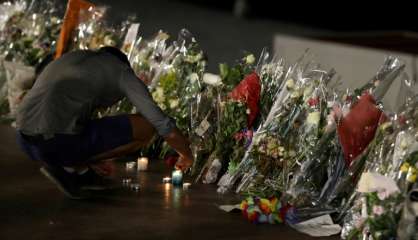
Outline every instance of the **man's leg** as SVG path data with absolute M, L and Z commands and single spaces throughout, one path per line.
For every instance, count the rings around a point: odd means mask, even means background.
M 129 121 L 131 125 L 132 131 L 132 142 L 128 143 L 98 154 L 90 158 L 90 162 L 95 162 L 108 159 L 119 157 L 132 153 L 140 149 L 140 148 L 148 146 L 155 135 L 155 130 L 152 124 L 145 119 L 141 116 L 137 114 L 128 115 Z

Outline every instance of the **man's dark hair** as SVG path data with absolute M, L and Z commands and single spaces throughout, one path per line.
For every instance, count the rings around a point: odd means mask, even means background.
M 108 46 L 106 46 L 99 49 L 99 52 L 106 52 L 111 54 L 116 57 L 121 61 L 129 66 L 131 66 L 129 61 L 126 55 L 117 48 Z

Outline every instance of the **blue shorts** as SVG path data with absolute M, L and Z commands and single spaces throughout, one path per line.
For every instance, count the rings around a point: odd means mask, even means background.
M 92 157 L 102 153 L 107 152 L 120 146 L 128 144 L 133 141 L 132 128 L 128 115 L 120 115 L 91 120 L 80 134 L 73 135 L 65 134 L 55 134 L 53 138 L 45 139 L 42 135 L 38 136 L 27 136 L 18 131 L 18 142 L 24 151 L 31 159 L 44 162 L 51 165 L 70 166 L 87 163 Z

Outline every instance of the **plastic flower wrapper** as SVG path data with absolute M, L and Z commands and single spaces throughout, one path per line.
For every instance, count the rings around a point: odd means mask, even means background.
M 197 96 L 202 90 L 203 86 L 202 82 L 204 73 L 206 68 L 206 58 L 198 43 L 191 33 L 187 29 L 183 29 L 179 32 L 177 41 L 173 42 L 174 48 L 179 49 L 179 53 L 173 58 L 172 69 L 169 73 L 171 75 L 173 70 L 178 80 L 178 85 L 177 96 L 174 100 L 179 100 L 179 104 L 175 113 L 172 117 L 176 119 L 178 128 L 189 133 L 191 130 L 191 111 L 192 103 L 195 102 Z M 171 59 L 172 54 L 170 56 Z
M 274 103 L 266 119 L 259 127 L 253 136 L 253 140 L 246 151 L 243 158 L 239 164 L 235 167 L 234 171 L 228 171 L 220 180 L 218 184 L 218 192 L 223 193 L 235 187 L 238 182 L 243 176 L 249 179 L 257 173 L 257 170 L 255 166 L 255 160 L 250 156 L 250 152 L 255 148 L 256 144 L 262 139 L 266 137 L 266 134 L 271 133 L 270 128 L 275 125 L 273 120 L 282 107 L 282 102 L 286 99 L 290 98 L 291 92 L 286 86 L 286 81 L 283 81 L 278 91 L 275 95 Z M 284 78 L 289 81 L 293 76 L 298 68 L 298 64 L 303 64 L 301 60 L 295 64 L 288 70 Z M 291 86 L 292 90 L 295 85 L 294 80 L 288 82 Z M 275 195 L 274 193 L 269 196 Z
M 283 177 L 282 173 L 284 158 L 289 156 L 290 148 L 285 148 L 288 146 L 295 146 L 291 142 L 295 140 L 290 137 L 286 140 L 286 136 L 297 136 L 292 134 L 286 135 L 290 131 L 294 130 L 293 124 L 299 116 L 299 111 L 293 106 L 300 106 L 299 101 L 303 102 L 302 90 L 305 80 L 303 80 L 303 68 L 306 67 L 302 60 L 294 65 L 288 72 L 279 92 L 275 94 L 276 98 L 273 106 L 263 125 L 256 131 L 252 142 L 235 172 L 229 172 L 223 176 L 219 183 L 220 187 L 218 191 L 223 192 L 233 187 L 237 181 L 241 179 L 241 181 L 237 188 L 236 192 L 245 192 L 248 190 L 256 196 L 265 197 L 281 194 L 283 187 Z M 284 144 L 289 142 L 289 145 Z
M 418 215 L 418 183 L 413 188 L 408 194 L 406 198 L 402 212 L 401 218 L 398 225 L 397 235 L 397 239 L 402 240 L 417 239 L 418 235 L 418 221 L 417 217 Z
M 0 31 L 3 31 L 4 27 L 5 27 L 6 23 L 9 19 L 12 16 L 17 12 L 22 12 L 27 8 L 27 4 L 26 1 L 22 0 L 20 1 L 16 1 L 12 2 L 10 1 L 6 1 L 0 4 Z
M 241 185 L 241 191 L 260 192 L 266 192 L 264 181 L 269 179 L 275 182 L 275 186 L 271 187 L 271 191 L 285 192 L 288 187 L 288 182 L 293 176 L 298 167 L 316 147 L 324 129 L 328 113 L 325 87 L 330 75 L 325 71 L 314 70 L 306 72 L 304 76 L 299 76 L 300 87 L 296 87 L 300 94 L 296 99 L 294 93 L 282 106 L 282 108 L 273 121 L 273 125 L 266 131 L 267 137 L 260 136 L 260 141 L 255 142 L 255 147 L 250 154 L 252 158 L 256 159 L 257 172 L 261 181 L 259 182 L 246 183 L 248 187 Z M 262 191 L 256 189 L 261 186 Z M 292 86 L 291 82 L 287 87 Z
M 368 155 L 363 172 L 366 173 L 379 173 L 397 182 L 398 187 L 401 189 L 400 196 L 395 198 L 400 201 L 394 202 L 399 205 L 409 189 L 415 182 L 413 174 L 407 175 L 414 172 L 414 155 L 412 152 L 418 149 L 418 145 L 414 136 L 416 133 L 416 124 L 414 120 L 417 114 L 416 110 L 416 103 L 413 99 L 409 98 L 400 109 L 405 109 L 403 112 L 393 115 L 390 122 L 387 122 L 380 126 L 376 139 L 382 138 L 378 141 L 371 148 Z M 370 229 L 363 234 L 360 228 L 365 225 L 358 225 L 358 221 L 365 222 L 365 218 L 361 213 L 361 202 L 365 196 L 355 191 L 346 204 L 345 208 L 341 209 L 340 217 L 344 215 L 344 226 L 342 234 L 343 238 L 350 238 L 350 235 L 370 234 Z M 400 214 L 400 206 L 395 209 L 388 209 L 387 212 L 398 218 Z M 380 190 L 377 195 L 382 199 L 389 194 Z M 393 235 L 397 225 L 397 223 L 388 227 Z
M 361 177 L 357 190 L 359 193 L 359 197 L 350 211 L 356 213 L 353 215 L 349 215 L 352 217 L 350 223 L 346 222 L 343 227 L 342 236 L 343 239 L 374 239 L 378 240 L 389 239 L 396 239 L 397 231 L 397 226 L 399 222 L 402 209 L 403 196 L 400 194 L 395 182 L 391 179 L 375 173 L 366 173 Z M 377 179 L 381 183 L 374 183 Z M 386 186 L 382 185 L 386 182 Z
M 119 47 L 121 44 L 125 33 L 120 31 L 124 28 L 114 28 L 107 25 L 104 18 L 106 13 L 107 9 L 106 7 L 89 7 L 91 8 L 81 10 L 79 23 L 75 30 L 74 35 L 72 49 L 81 50 L 93 50 L 98 49 L 105 46 L 110 46 Z
M 319 166 L 325 166 L 326 171 L 317 171 L 316 178 L 322 181 L 321 187 L 317 188 L 315 187 L 311 188 L 310 192 L 305 192 L 304 198 L 299 198 L 297 204 L 301 208 L 311 209 L 314 214 L 314 209 L 321 211 L 328 209 L 330 213 L 335 212 L 337 213 L 343 209 L 352 194 L 355 185 L 360 175 L 363 170 L 370 151 L 381 142 L 386 134 L 382 125 L 379 131 L 378 130 L 381 123 L 387 120 L 384 114 L 378 107 L 374 99 L 371 94 L 380 93 L 379 101 L 382 96 L 382 88 L 387 89 L 386 81 L 393 82 L 401 73 L 403 66 L 399 61 L 394 61 L 398 63 L 389 68 L 383 67 L 378 73 L 380 85 L 375 88 L 363 88 L 368 90 L 360 97 L 351 98 L 346 96 L 345 101 L 350 101 L 347 111 L 336 105 L 332 113 L 337 123 L 337 131 L 329 135 L 331 144 L 322 145 L 322 148 L 328 148 L 311 161 L 318 161 Z M 390 58 L 385 61 L 384 67 L 393 62 Z M 371 81 L 375 81 L 376 77 Z
M 275 55 L 272 57 L 270 57 L 270 53 L 264 48 L 261 54 L 256 68 L 256 72 L 260 77 L 261 85 L 260 104 L 260 120 L 261 122 L 265 121 L 270 110 L 274 102 L 277 93 L 283 81 L 285 74 L 284 70 L 285 70 L 284 60 Z
M 209 171 L 207 175 L 210 174 L 214 175 L 213 180 L 203 182 L 210 183 L 215 182 L 220 174 L 223 174 L 226 170 L 230 171 L 234 171 L 235 166 L 239 164 L 245 152 L 246 148 L 252 140 L 252 130 L 251 128 L 258 113 L 258 105 L 260 89 L 260 83 L 257 74 L 251 73 L 244 78 L 231 92 L 226 100 L 220 103 L 221 113 L 219 130 L 216 135 L 216 143 L 215 148 L 208 161 L 209 167 L 215 159 L 219 160 L 221 168 L 214 174 Z
M 160 30 L 154 37 L 148 40 L 145 40 L 140 37 L 135 41 L 134 46 L 132 50 L 129 54 L 129 59 L 133 68 L 135 72 L 138 76 L 145 75 L 149 82 L 145 82 L 152 91 L 158 82 L 158 76 L 156 77 L 158 71 L 162 70 L 166 71 L 171 70 L 170 66 L 172 62 L 173 58 L 178 51 L 175 51 L 173 46 L 168 46 L 167 40 L 171 37 L 166 33 Z
M 203 88 L 202 79 L 206 66 L 206 59 L 196 40 L 188 30 L 182 29 L 179 33 L 178 39 L 171 44 L 170 46 L 166 47 L 165 40 L 159 42 L 151 48 L 154 49 L 151 53 L 147 53 L 146 56 L 151 56 L 152 64 L 148 72 L 151 72 L 152 76 L 149 86 L 153 97 L 156 102 L 166 114 L 176 120 L 176 124 L 179 129 L 189 135 L 193 130 L 191 129 L 192 119 L 192 109 L 195 105 L 197 97 L 201 93 Z M 163 145 L 161 150 L 160 157 L 164 157 L 166 153 L 170 150 L 168 145 Z
M 399 122 L 393 120 L 385 123 L 380 126 L 376 135 L 377 135 L 375 139 L 381 139 L 380 141 L 372 141 L 363 172 L 363 174 L 378 174 L 388 177 L 393 170 L 392 159 L 394 155 L 395 144 L 395 140 L 400 131 L 398 124 Z M 362 201 L 365 201 L 365 195 L 358 192 L 354 192 L 345 205 L 344 209 L 341 209 L 339 218 L 344 217 L 344 225 L 342 233 L 343 238 L 348 236 L 350 232 L 364 224 L 364 218 L 361 211 L 362 205 Z M 378 193 L 382 200 L 389 194 L 378 187 L 374 186 L 372 190 L 373 194 Z M 363 189 L 367 187 L 366 180 L 370 180 L 364 176 L 359 183 Z M 361 231 L 355 234 L 360 234 L 363 232 Z M 396 185 L 394 181 L 392 185 Z M 373 178 L 369 181 L 372 182 Z M 397 185 L 396 189 L 398 189 Z
M 2 47 L 1 51 L 6 61 L 20 62 L 28 66 L 35 66 L 41 62 L 51 51 L 55 45 L 55 40 L 58 35 L 61 21 L 57 16 L 56 10 L 49 1 L 44 3 L 35 8 L 28 9 L 24 12 L 17 12 L 7 20 L 2 33 Z
M 252 136 L 252 130 L 249 128 L 253 123 L 258 114 L 258 105 L 260 90 L 260 82 L 257 74 L 250 72 L 255 61 L 246 61 L 251 54 L 243 58 L 235 66 L 231 67 L 225 64 L 220 64 L 220 76 L 216 80 L 213 75 L 210 79 L 206 73 L 203 81 L 213 83 L 217 88 L 218 93 L 217 104 L 219 124 L 218 129 L 215 135 L 216 143 L 208 159 L 204 159 L 205 163 L 198 176 L 197 180 L 201 179 L 206 183 L 213 183 L 217 181 L 219 175 L 229 169 L 234 168 L 236 162 L 241 160 L 246 147 Z M 233 83 L 236 86 L 232 89 Z
M 203 174 L 202 170 L 204 166 L 214 149 L 217 141 L 216 136 L 219 124 L 219 111 L 218 107 L 219 91 L 216 86 L 205 86 L 202 92 L 197 95 L 195 102 L 192 103 L 191 122 L 191 130 L 189 134 L 191 141 L 191 146 L 194 157 L 194 162 L 191 170 L 191 174 L 195 179 L 195 181 L 200 181 Z

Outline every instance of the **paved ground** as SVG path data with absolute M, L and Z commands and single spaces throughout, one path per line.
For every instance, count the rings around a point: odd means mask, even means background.
M 142 188 L 139 194 L 124 188 L 110 192 L 103 192 L 93 199 L 80 201 L 68 200 L 45 178 L 39 173 L 37 164 L 29 160 L 19 149 L 15 142 L 15 130 L 8 126 L 0 125 L 0 239 L 4 240 L 13 239 L 129 239 L 217 239 L 313 239 L 294 231 L 288 227 L 281 225 L 254 225 L 247 222 L 238 214 L 229 214 L 217 209 L 217 205 L 239 202 L 237 196 L 221 196 L 217 194 L 215 186 L 201 185 L 194 185 L 192 189 L 186 192 L 171 187 L 167 188 L 161 182 L 162 178 L 170 171 L 158 162 L 153 162 L 149 171 L 139 175 L 133 174 L 132 178 L 141 184 Z M 129 175 L 123 168 L 121 163 L 117 178 L 120 179 Z M 335 237 L 326 239 L 339 239 Z

